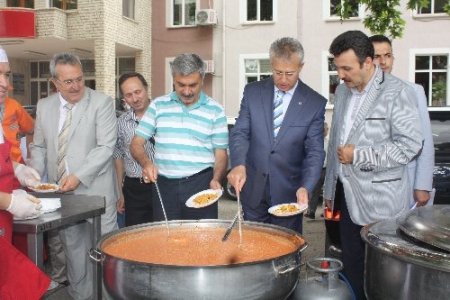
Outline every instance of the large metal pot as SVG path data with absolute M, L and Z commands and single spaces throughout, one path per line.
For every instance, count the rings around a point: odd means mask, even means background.
M 298 281 L 300 269 L 300 253 L 307 247 L 306 242 L 289 254 L 262 261 L 218 266 L 210 266 L 202 267 L 161 265 L 131 261 L 112 256 L 103 251 L 104 245 L 112 238 L 138 230 L 159 228 L 167 226 L 165 222 L 156 222 L 121 229 L 103 236 L 97 245 L 96 253 L 100 255 L 103 274 L 103 282 L 107 292 L 114 299 L 286 299 L 295 288 Z M 180 227 L 186 228 L 211 227 L 226 228 L 230 223 L 224 220 L 201 220 L 197 221 L 169 221 L 170 232 Z M 288 238 L 299 235 L 294 231 L 274 225 L 252 222 L 244 222 L 243 227 L 245 235 L 245 228 L 251 228 Z M 148 247 L 155 247 L 155 245 L 148 245 Z
M 450 253 L 445 250 L 435 247 L 437 243 L 432 246 L 412 238 L 403 232 L 402 229 L 415 227 L 419 230 L 430 229 L 426 224 L 435 224 L 435 235 L 442 240 L 448 239 L 446 243 L 450 243 L 449 235 L 450 215 L 450 206 L 436 206 L 432 207 L 422 207 L 408 213 L 397 220 L 382 221 L 365 227 L 361 230 L 361 235 L 366 244 L 365 277 L 365 290 L 369 299 L 435 299 L 448 299 L 450 292 Z M 411 226 L 411 220 L 416 220 L 415 226 Z

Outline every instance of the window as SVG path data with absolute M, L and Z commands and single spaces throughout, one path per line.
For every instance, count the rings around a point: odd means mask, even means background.
M 245 80 L 244 85 L 248 83 L 265 79 L 271 76 L 272 74 L 271 66 L 270 61 L 267 57 L 267 59 L 255 59 L 249 58 L 244 60 L 245 76 Z
M 243 11 L 246 11 L 246 16 L 245 21 L 250 22 L 255 22 L 274 21 L 274 5 L 273 0 L 244 0 L 246 3 L 246 9 Z
M 439 107 L 450 106 L 449 88 L 450 84 L 449 73 L 449 53 L 443 54 L 415 54 L 415 83 L 423 85 L 428 101 L 428 106 Z
M 51 7 L 55 7 L 63 10 L 76 9 L 77 9 L 77 0 L 49 0 L 49 6 Z
M 171 26 L 195 26 L 195 17 L 197 5 L 196 0 L 171 0 L 172 4 L 171 7 L 172 15 L 172 19 Z
M 135 0 L 123 0 L 122 3 L 122 14 L 123 16 L 134 20 L 135 18 Z
M 334 105 L 335 92 L 337 87 L 340 83 L 340 80 L 334 64 L 334 58 L 327 55 L 327 77 L 328 81 L 327 88 L 328 101 L 327 105 Z
M 7 7 L 15 7 L 30 8 L 34 8 L 34 1 L 32 0 L 7 0 Z
M 421 8 L 417 11 L 417 15 L 424 15 L 441 14 L 445 13 L 444 7 L 447 3 L 448 5 L 448 0 L 430 0 L 429 3 L 428 7 L 423 7 Z
M 49 91 L 53 92 L 57 90 L 50 80 L 49 63 L 48 61 L 41 61 L 37 62 L 30 62 L 30 91 L 31 105 L 36 105 L 38 100 L 45 97 L 49 96 Z
M 339 19 L 340 21 L 340 12 L 339 10 L 343 8 L 341 8 L 342 0 L 324 0 L 324 10 L 325 8 L 324 14 L 325 18 L 334 19 Z M 350 9 L 349 11 L 350 19 L 354 19 L 358 18 L 358 19 L 362 17 L 363 11 L 357 0 L 351 0 L 349 1 L 350 5 Z
M 133 57 L 120 57 L 116 58 L 116 68 L 115 66 L 116 72 L 116 94 L 118 99 L 120 97 L 120 93 L 118 83 L 119 78 L 122 74 L 127 73 L 134 72 L 135 70 L 135 58 Z

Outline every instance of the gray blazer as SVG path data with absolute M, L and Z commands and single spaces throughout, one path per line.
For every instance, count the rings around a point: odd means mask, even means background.
M 424 190 L 431 191 L 433 186 L 434 156 L 434 146 L 432 133 L 429 115 L 427 107 L 427 99 L 423 87 L 417 84 L 406 82 L 414 88 L 415 94 L 418 102 L 417 103 L 424 141 L 423 148 L 419 156 L 408 164 L 408 173 L 412 192 L 416 189 L 419 190 Z M 410 202 L 410 207 L 415 202 L 412 193 Z
M 352 94 L 350 89 L 342 83 L 337 89 L 328 151 L 326 177 L 324 187 L 324 199 L 334 200 L 336 182 L 338 178 L 342 181 L 347 205 L 351 219 L 355 224 L 364 225 L 380 220 L 395 217 L 409 208 L 409 204 L 411 193 L 406 164 L 416 157 L 422 147 L 423 138 L 417 108 L 417 102 L 413 89 L 403 81 L 391 75 L 383 73 L 381 69 L 377 67 L 374 80 L 363 103 L 360 108 L 345 144 L 355 144 L 353 164 L 342 165 L 338 161 L 337 148 L 340 144 L 341 136 L 344 132 L 344 120 Z
M 106 201 L 106 213 L 101 216 L 102 234 L 106 233 L 117 228 L 116 221 L 116 212 L 115 205 L 118 197 L 112 155 L 116 140 L 117 132 L 114 105 L 112 98 L 86 87 L 85 96 L 77 103 L 73 112 L 67 155 L 67 161 L 69 172 L 77 176 L 81 182 L 74 194 L 98 195 L 104 196 Z M 33 142 L 30 147 L 31 151 L 31 160 L 30 165 L 36 169 L 41 175 L 47 171 L 49 182 L 56 182 L 57 172 L 58 130 L 60 111 L 59 92 L 38 101 Z

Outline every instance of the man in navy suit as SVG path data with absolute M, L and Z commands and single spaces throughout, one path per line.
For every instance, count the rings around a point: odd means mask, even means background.
M 287 217 L 277 217 L 269 214 L 268 210 L 271 206 L 283 203 L 308 203 L 310 195 L 319 179 L 324 159 L 323 136 L 323 128 L 326 99 L 299 80 L 299 75 L 304 63 L 304 51 L 299 41 L 285 36 L 273 42 L 270 48 L 270 60 L 273 74 L 270 78 L 257 82 L 250 83 L 245 87 L 239 115 L 230 136 L 230 153 L 232 169 L 227 178 L 241 196 L 245 220 L 264 222 L 282 226 L 302 232 L 302 215 Z M 274 109 L 281 111 L 274 122 Z

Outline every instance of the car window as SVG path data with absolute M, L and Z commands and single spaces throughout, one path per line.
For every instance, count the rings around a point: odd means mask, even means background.
M 435 150 L 435 161 L 438 163 L 450 163 L 450 112 L 430 112 L 430 117 L 433 139 Z

